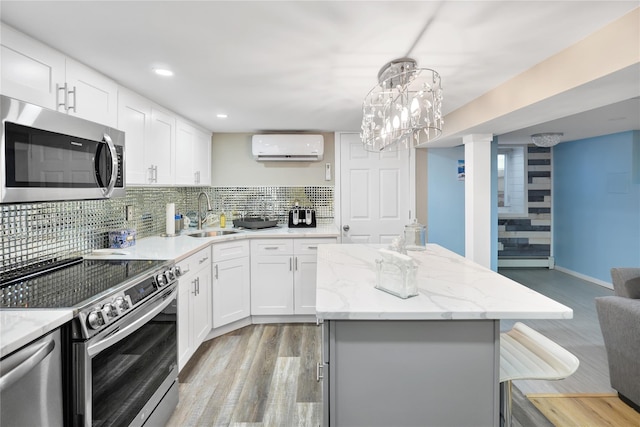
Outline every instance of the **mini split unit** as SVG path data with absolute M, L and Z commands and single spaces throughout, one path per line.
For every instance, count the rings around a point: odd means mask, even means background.
M 324 140 L 322 135 L 312 134 L 264 134 L 260 135 L 253 135 L 252 140 L 252 153 L 255 160 L 260 161 L 304 161 L 309 162 L 320 161 L 323 159 L 324 147 Z

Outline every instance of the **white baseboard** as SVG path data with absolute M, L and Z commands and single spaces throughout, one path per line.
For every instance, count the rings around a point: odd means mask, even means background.
M 560 266 L 556 266 L 555 269 L 562 272 L 573 276 L 583 280 L 591 282 L 609 289 L 613 289 L 613 284 L 596 278 L 595 278 L 576 272 Z
M 520 267 L 527 268 L 542 267 L 546 268 L 553 269 L 555 265 L 554 257 L 549 257 L 547 258 L 533 258 L 529 259 L 523 258 L 510 258 L 498 259 L 498 267 Z
M 284 323 L 316 323 L 316 315 L 262 315 L 260 316 L 252 316 L 252 323 L 255 324 Z
M 250 325 L 255 324 L 287 323 L 316 323 L 317 319 L 315 315 L 289 315 L 269 316 L 263 315 L 265 316 L 251 316 L 223 326 L 211 330 L 205 339 L 205 341 L 210 340 Z
M 248 317 L 237 321 L 211 330 L 205 339 L 205 341 L 218 337 L 241 328 L 252 324 L 251 317 Z

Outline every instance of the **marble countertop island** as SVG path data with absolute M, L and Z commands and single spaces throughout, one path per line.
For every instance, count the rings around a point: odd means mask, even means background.
M 316 309 L 318 319 L 337 320 L 341 319 L 366 320 L 430 320 L 475 319 L 570 319 L 573 315 L 573 310 L 514 281 L 435 244 L 428 244 L 425 251 L 408 251 L 408 255 L 418 264 L 417 277 L 419 295 L 404 300 L 375 288 L 376 280 L 376 259 L 382 258 L 378 250 L 385 245 L 338 244 L 320 246 L 318 250 L 317 296 Z

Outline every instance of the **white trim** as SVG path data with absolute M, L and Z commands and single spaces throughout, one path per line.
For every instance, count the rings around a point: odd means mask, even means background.
M 252 324 L 251 317 L 247 317 L 223 326 L 210 330 L 208 334 L 205 339 L 205 341 L 221 336 L 239 329 L 243 327 L 248 326 Z
M 613 285 L 611 283 L 598 279 L 576 272 L 560 266 L 556 266 L 555 269 L 562 272 L 573 276 L 583 280 L 591 282 L 609 289 L 613 289 Z
M 334 135 L 334 199 L 334 222 L 338 229 L 339 230 L 338 243 L 342 243 L 342 226 L 341 197 L 341 137 L 344 132 L 336 132 Z
M 316 323 L 316 315 L 260 315 L 258 316 L 252 316 L 251 318 L 252 324 L 261 324 L 284 323 Z
M 498 267 L 520 267 L 527 268 L 542 267 L 552 269 L 554 268 L 554 260 L 552 256 L 548 258 L 533 258 L 529 259 L 521 258 L 510 258 L 498 259 Z

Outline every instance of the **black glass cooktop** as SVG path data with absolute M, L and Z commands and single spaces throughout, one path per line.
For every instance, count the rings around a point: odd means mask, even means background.
M 85 260 L 81 259 L 70 260 L 68 265 L 62 266 L 56 266 L 53 270 L 37 271 L 29 275 L 21 275 L 17 277 L 11 277 L 5 274 L 0 280 L 0 308 L 75 308 L 81 306 L 83 302 L 90 300 L 99 295 L 130 280 L 134 281 L 137 276 L 144 277 L 146 273 L 167 262 L 166 261 L 150 260 Z

